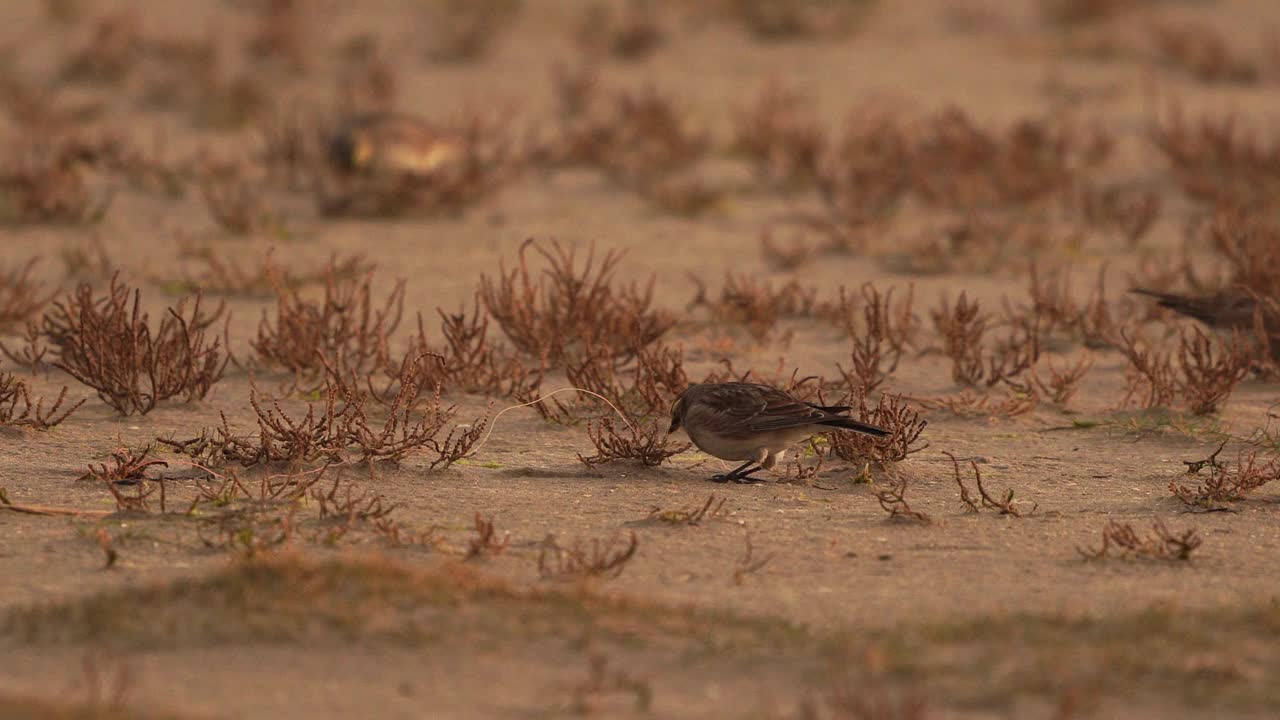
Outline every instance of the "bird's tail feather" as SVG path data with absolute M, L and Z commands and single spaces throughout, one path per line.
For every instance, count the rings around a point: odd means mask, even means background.
M 880 427 L 846 417 L 839 417 L 822 421 L 818 424 L 826 426 L 849 430 L 877 437 L 883 437 L 891 434 L 889 431 Z

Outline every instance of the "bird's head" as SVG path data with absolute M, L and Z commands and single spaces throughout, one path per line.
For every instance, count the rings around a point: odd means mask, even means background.
M 686 400 L 685 393 L 682 393 L 673 403 L 671 407 L 671 422 L 668 430 L 668 434 L 674 433 L 682 427 L 684 414 L 686 409 Z

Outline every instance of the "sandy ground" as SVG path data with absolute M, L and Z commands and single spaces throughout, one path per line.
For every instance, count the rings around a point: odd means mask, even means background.
M 725 615 L 706 620 L 710 642 L 646 627 L 592 641 L 593 610 L 567 624 L 519 632 L 450 630 L 455 613 L 507 619 L 480 597 L 432 608 L 439 636 L 398 638 L 392 631 L 201 639 L 188 633 L 136 643 L 113 623 L 69 640 L 23 640 L 10 622 L 0 659 L 0 692 L 19 717 L 59 717 L 61 704 L 90 701 L 111 718 L 92 676 L 125 686 L 125 712 L 172 712 L 181 717 L 621 717 L 800 717 L 806 699 L 819 703 L 819 717 L 1271 717 L 1280 709 L 1280 655 L 1250 640 L 1277 630 L 1280 525 L 1274 491 L 1220 513 L 1188 514 L 1167 488 L 1189 461 L 1267 424 L 1276 385 L 1247 379 L 1217 417 L 1119 410 L 1125 358 L 1103 350 L 1067 410 L 1047 404 L 1023 416 L 966 418 L 928 410 L 927 448 L 900 464 L 913 507 L 934 517 L 931 525 L 889 522 L 859 468 L 833 462 L 806 484 L 714 485 L 705 481 L 721 464 L 693 450 L 656 469 L 621 464 L 587 468 L 575 456 L 591 449 L 583 429 L 548 424 L 526 409 L 505 414 L 479 455 L 440 472 L 413 456 L 399 466 L 342 471 L 401 507 L 395 516 L 410 527 L 437 527 L 438 547 L 391 550 L 365 532 L 331 546 L 299 540 L 291 551 L 309 562 L 386 553 L 401 565 L 435 574 L 459 561 L 478 512 L 511 537 L 507 552 L 466 565 L 521 590 L 560 585 L 538 577 L 538 544 L 544 537 L 605 538 L 634 530 L 640 549 L 619 578 L 592 584 L 589 593 Z M 764 44 L 711 13 L 671 7 L 665 44 L 643 63 L 600 60 L 601 78 L 623 86 L 648 83 L 677 99 L 724 145 L 731 136 L 733 114 L 769 79 L 787 80 L 810 94 L 827 124 L 871 99 L 921 114 L 955 104 L 991 127 L 1045 112 L 1069 113 L 1113 131 L 1118 146 L 1102 177 L 1159 189 L 1165 206 L 1158 224 L 1135 250 L 1102 241 L 1041 251 L 1045 265 L 1070 263 L 1082 294 L 1104 262 L 1114 298 L 1143 259 L 1175 249 L 1197 208 L 1179 194 L 1143 131 L 1154 107 L 1173 97 L 1189 112 L 1236 110 L 1262 127 L 1278 110 L 1274 84 L 1205 84 L 1150 59 L 1145 30 L 1156 18 L 1204 19 L 1251 52 L 1280 13 L 1274 2 L 1222 1 L 1156 4 L 1100 25 L 1066 29 L 1043 22 L 1036 2 L 882 3 L 851 36 Z M 718 152 L 706 171 L 740 189 L 711 214 L 691 220 L 662 214 L 592 171 L 532 171 L 455 218 L 357 220 L 320 217 L 305 196 L 269 194 L 294 231 L 289 239 L 224 236 L 193 191 L 178 199 L 122 188 L 96 226 L 32 225 L 3 228 L 0 264 L 41 256 L 40 277 L 70 287 L 57 256 L 96 237 L 154 313 L 170 302 L 161 280 L 181 268 L 175 236 L 211 237 L 226 252 L 250 261 L 268 250 L 286 267 L 317 268 L 331 254 L 362 254 L 377 264 L 376 291 L 406 278 L 406 315 L 456 308 L 529 237 L 627 250 L 622 278 L 656 278 L 658 305 L 683 313 L 697 274 L 715 287 L 728 270 L 782 283 L 794 277 L 831 298 L 839 286 L 915 287 L 918 314 L 963 290 L 995 310 L 1001 297 L 1025 298 L 1028 278 L 1021 258 L 978 273 L 896 274 L 883 254 L 824 256 L 793 271 L 776 271 L 760 255 L 758 230 L 780 212 L 818 207 L 812 193 L 779 194 L 752 187 L 749 167 Z M 342 3 L 316 0 L 315 65 L 303 77 L 268 77 L 273 102 L 327 103 L 341 59 L 327 51 L 358 32 L 375 33 L 399 74 L 399 109 L 443 120 L 463 106 L 512 106 L 531 128 L 552 113 L 549 67 L 577 53 L 567 31 L 583 4 L 532 1 L 486 59 L 457 65 L 429 63 L 418 47 L 414 14 L 399 2 Z M 198 524 L 179 516 L 44 517 L 0 511 L 0 613 L 23 607 L 70 606 L 101 594 L 142 587 L 168 598 L 166 584 L 223 572 L 238 561 L 231 552 L 204 547 Z M 92 398 L 63 425 L 47 433 L 0 428 L 0 484 L 13 502 L 111 512 L 116 506 L 105 488 L 75 479 L 114 447 L 197 433 L 225 415 L 234 428 L 253 427 L 249 374 L 234 368 L 205 401 L 122 418 L 61 372 L 30 380 L 46 396 L 69 384 L 71 398 Z M 686 347 L 691 377 L 701 377 L 724 354 L 737 368 L 833 375 L 848 356 L 848 339 L 817 320 L 787 320 L 788 342 L 683 326 L 667 338 Z M 141 110 L 122 90 L 71 90 L 105 103 L 102 125 L 164 135 L 171 158 L 245 155 L 253 132 L 196 129 L 181 113 Z M 1147 527 L 1154 520 L 1197 530 L 1205 542 L 1189 562 L 1082 561 L 1077 547 L 1095 546 L 1108 519 Z M 56 26 L 35 2 L 0 6 L 0 39 L 24 74 L 44 78 L 90 25 Z M 247 3 L 138 3 L 146 33 L 236 38 L 249 26 Z M 1118 622 L 1153 607 L 1222 632 L 1193 640 L 1092 632 L 1039 635 L 1034 628 L 1068 619 Z M 978 462 L 986 484 L 1037 508 L 1024 518 L 963 511 L 945 451 Z M 916 399 L 956 394 L 945 357 L 923 352 L 908 357 L 886 386 Z M 832 666 L 857 669 L 862 695 L 889 704 L 861 715 L 824 706 Z M 779 646 L 737 645 L 722 616 L 784 625 L 798 636 Z M 232 349 L 243 357 L 268 301 L 228 297 Z M 606 656 L 646 690 L 582 691 L 595 654 Z M 692 527 L 645 520 L 653 509 L 697 508 L 711 495 L 724 499 L 724 516 Z M 169 611 L 154 610 L 156 627 L 203 615 L 235 627 L 243 618 L 175 596 Z M 884 232 L 904 239 L 940 220 L 935 212 L 909 204 Z M 748 539 L 767 565 L 734 581 Z M 120 559 L 108 570 L 93 535 L 105 527 Z M 484 398 L 455 396 L 462 420 L 485 412 Z M 896 648 L 888 670 L 873 658 L 881 646 Z M 267 374 L 256 382 L 274 388 L 288 378 Z M 926 703 L 922 715 L 909 714 L 914 696 Z M 113 4 L 84 2 L 90 15 Z

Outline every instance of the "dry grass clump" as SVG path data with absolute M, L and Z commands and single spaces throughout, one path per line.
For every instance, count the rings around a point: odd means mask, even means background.
M 987 350 L 984 341 L 991 318 L 982 313 L 977 302 L 969 302 L 963 291 L 953 306 L 945 296 L 939 307 L 930 313 L 935 327 L 943 337 L 943 351 L 952 360 L 952 378 L 957 384 L 970 386 L 981 384 L 991 387 L 1003 383 L 1016 390 L 1025 391 L 1030 385 L 1023 377 L 1033 367 L 1040 357 L 1040 330 L 1035 321 L 1029 326 L 1015 326 L 1012 333 L 992 351 Z
M 1280 298 L 1280 226 L 1268 220 L 1265 214 L 1238 209 L 1220 209 L 1204 227 L 1203 240 L 1226 263 L 1226 276 L 1222 284 L 1254 294 L 1255 299 Z M 1184 273 L 1196 284 L 1201 283 L 1188 267 Z
M 63 410 L 62 407 L 67 391 L 64 386 L 49 408 L 45 409 L 45 397 L 38 398 L 33 405 L 29 386 L 11 373 L 0 372 L 0 426 L 27 427 L 37 430 L 47 430 L 61 423 L 86 401 L 82 399 Z
M 820 195 L 836 228 L 857 228 L 867 223 L 883 219 L 892 212 L 913 185 L 914 146 L 898 113 L 892 109 L 868 105 L 851 112 L 819 161 L 817 182 Z
M 111 203 L 110 193 L 99 197 L 92 192 L 84 180 L 80 167 L 86 160 L 76 148 L 59 146 L 46 142 L 34 142 L 11 145 L 0 160 L 0 224 L 66 223 L 79 224 L 96 222 L 104 216 Z
M 398 326 L 403 314 L 404 280 L 399 280 L 380 304 L 373 299 L 371 271 L 359 277 L 343 277 L 334 265 L 325 270 L 323 298 L 316 299 L 305 298 L 300 290 L 279 283 L 276 287 L 277 303 L 274 322 L 264 313 L 259 325 L 257 337 L 249 343 L 262 362 L 293 372 L 297 378 L 314 377 L 324 370 L 326 364 L 357 372 L 387 364 L 389 357 L 389 337 Z
M 855 406 L 857 419 L 888 430 L 891 434 L 880 438 L 852 432 L 830 432 L 825 435 L 828 445 L 833 453 L 847 462 L 874 462 L 883 464 L 903 461 L 909 456 L 928 447 L 928 443 L 919 440 L 928 423 L 917 412 L 906 405 L 902 396 L 883 394 L 874 407 L 868 406 L 865 395 L 856 395 L 859 399 Z
M 1043 273 L 1035 263 L 1030 268 L 1029 306 L 1007 311 L 1005 321 L 1014 326 L 1037 327 L 1044 334 L 1062 332 L 1092 349 L 1115 348 L 1120 342 L 1120 318 L 1131 314 L 1124 304 L 1118 309 L 1106 297 L 1106 267 L 1100 270 L 1094 287 L 1084 301 L 1077 300 L 1071 289 L 1071 273 L 1069 268 L 1060 268 L 1048 273 Z
M 1077 551 L 1088 561 L 1110 557 L 1128 557 L 1154 560 L 1175 561 L 1188 561 L 1192 553 L 1203 543 L 1194 527 L 1175 535 L 1159 520 L 1154 521 L 1151 532 L 1140 536 L 1130 524 L 1112 520 L 1102 529 L 1102 545 L 1094 549 L 1077 547 Z
M 706 156 L 711 147 L 709 133 L 694 124 L 677 104 L 651 87 L 635 91 L 601 89 L 590 69 L 575 71 L 557 66 L 554 80 L 560 107 L 557 131 L 534 152 L 535 159 L 552 167 L 587 166 L 602 169 L 613 182 L 654 202 L 660 207 L 688 214 L 714 205 L 720 192 L 693 176 L 682 174 Z
M 1158 56 L 1165 63 L 1185 72 L 1201 82 L 1216 83 L 1254 84 L 1259 80 L 1261 72 L 1254 60 L 1235 54 L 1235 37 L 1230 40 L 1217 30 L 1200 22 L 1161 22 L 1151 26 L 1150 33 Z
M 1185 328 L 1180 331 L 1176 353 L 1145 347 L 1121 332 L 1123 342 L 1120 348 L 1130 362 L 1126 372 L 1127 391 L 1122 406 L 1136 399 L 1142 408 L 1172 407 L 1176 399 L 1182 399 L 1194 415 L 1212 414 L 1226 401 L 1237 384 L 1245 377 L 1253 363 L 1253 356 L 1236 335 L 1229 345 L 1213 340 L 1197 327 L 1193 327 L 1189 333 Z
M 0 330 L 26 321 L 36 314 L 55 296 L 56 292 L 46 294 L 43 283 L 31 276 L 38 262 L 38 258 L 33 258 L 20 267 L 0 269 Z
M 923 512 L 913 509 L 904 497 L 908 487 L 908 479 L 904 476 L 890 478 L 889 486 L 876 492 L 877 499 L 881 506 L 888 514 L 890 521 L 899 522 L 909 522 L 927 525 L 933 522 L 932 517 Z
M 920 161 L 913 180 L 913 190 L 926 202 L 945 207 L 963 209 L 996 205 L 1024 205 L 1068 188 L 1079 173 L 1103 163 L 1111 153 L 1112 139 L 1100 129 L 1083 130 L 1058 123 L 1028 119 L 1020 120 L 1001 134 L 980 129 L 963 111 L 954 108 L 933 116 L 925 124 L 922 137 L 912 150 Z
M 1206 511 L 1214 511 L 1226 509 L 1221 503 L 1238 502 L 1244 500 L 1253 492 L 1280 477 L 1280 467 L 1275 458 L 1261 460 L 1256 452 L 1239 451 L 1234 464 L 1219 462 L 1217 458 L 1226 445 L 1225 441 L 1207 459 L 1193 461 L 1183 461 L 1188 467 L 1186 475 L 1197 475 L 1206 467 L 1210 468 L 1208 478 L 1193 487 L 1174 481 L 1169 482 L 1169 491 L 1187 506 Z
M 729 513 L 723 510 L 727 497 L 719 498 L 717 503 L 717 497 L 713 494 L 700 506 L 665 510 L 658 506 L 652 507 L 644 521 L 656 520 L 669 525 L 675 525 L 698 526 L 705 520 L 726 519 Z
M 705 308 L 714 323 L 745 326 L 749 334 L 758 341 L 764 341 L 782 318 L 807 317 L 834 312 L 829 306 L 819 301 L 817 287 L 803 285 L 794 279 L 776 288 L 768 281 L 756 279 L 746 273 L 736 275 L 730 272 L 726 276 L 718 296 L 711 296 L 704 281 L 691 273 L 688 278 L 696 285 L 696 293 L 687 305 L 688 309 Z
M 656 421 L 641 429 L 628 421 L 626 434 L 619 431 L 610 417 L 604 417 L 595 422 L 587 422 L 587 433 L 597 453 L 589 457 L 578 454 L 579 460 L 589 467 L 621 460 L 634 460 L 646 467 L 655 467 L 673 456 L 689 449 L 690 444 L 673 442 Z
M 603 541 L 597 538 L 585 542 L 576 539 L 570 546 L 561 545 L 553 535 L 549 535 L 543 542 L 538 558 L 539 573 L 543 578 L 561 580 L 600 578 L 612 579 L 618 577 L 638 550 L 639 543 L 635 532 L 629 532 L 629 539 L 625 541 L 618 534 Z
M 838 365 L 838 369 L 855 395 L 867 395 L 881 385 L 897 368 L 902 355 L 919 325 L 919 318 L 913 313 L 914 288 L 909 286 L 904 298 L 896 304 L 892 301 L 895 287 L 882 294 L 872 283 L 865 283 L 856 298 L 847 293 L 844 287 L 840 287 L 840 314 L 853 343 L 848 370 Z M 861 321 L 856 317 L 861 309 Z
M 620 9 L 616 3 L 595 3 L 583 12 L 574 34 L 578 47 L 589 55 L 596 56 L 606 54 L 623 61 L 639 61 L 651 56 L 662 44 L 666 34 L 657 5 L 653 0 L 626 0 Z
M 751 161 L 761 179 L 775 186 L 794 187 L 813 182 L 819 171 L 819 162 L 826 146 L 826 131 L 820 123 L 810 100 L 788 86 L 772 83 L 763 88 L 753 103 L 735 115 L 735 137 L 731 148 Z
M 242 263 L 224 248 L 213 244 L 179 243 L 179 259 L 183 262 L 175 279 L 157 275 L 151 277 L 166 293 L 181 295 L 199 292 L 206 295 L 266 299 L 276 297 L 278 288 L 300 289 L 324 283 L 329 280 L 346 281 L 364 277 L 375 269 L 375 265 L 360 254 L 341 258 L 335 254 L 320 268 L 299 270 L 286 267 L 276 260 L 273 247 L 257 260 Z
M 555 366 L 582 356 L 585 348 L 607 348 L 612 354 L 628 356 L 657 340 L 675 323 L 666 312 L 652 309 L 653 277 L 645 285 L 616 283 L 614 275 L 624 253 L 610 250 L 596 265 L 594 243 L 589 247 L 585 261 L 579 269 L 576 250 L 553 240 L 550 249 L 532 238 L 521 244 L 518 266 L 508 271 L 503 263 L 496 278 L 485 275 L 481 277 L 480 296 L 487 310 L 516 348 L 546 366 Z M 530 249 L 541 256 L 547 266 L 538 276 L 531 272 L 527 258 Z
M 166 502 L 167 496 L 165 481 L 161 478 L 151 479 L 146 476 L 146 471 L 153 467 L 167 467 L 168 463 L 150 456 L 155 447 L 149 444 L 139 449 L 120 447 L 110 453 L 111 464 L 104 462 L 95 467 L 89 463 L 88 470 L 79 480 L 91 480 L 102 484 L 113 496 L 118 510 L 127 511 L 150 512 L 151 498 L 158 494 L 160 512 L 167 512 Z M 135 491 L 131 494 L 122 490 L 121 486 L 132 486 Z
M 134 68 L 142 56 L 143 40 L 140 14 L 135 9 L 126 9 L 97 17 L 89 29 L 89 36 L 65 58 L 61 71 L 62 79 L 66 81 L 107 84 L 114 84 L 123 81 Z
M 426 31 L 426 56 L 435 62 L 450 63 L 474 62 L 482 59 L 492 52 L 494 44 L 504 30 L 518 17 L 523 5 L 520 0 L 444 0 L 430 5 L 422 21 Z
M 98 396 L 122 415 L 150 412 L 158 402 L 182 395 L 188 403 L 205 397 L 214 383 L 221 378 L 229 358 L 219 338 L 206 339 L 206 335 L 224 315 L 223 305 L 209 313 L 203 309 L 200 296 L 181 300 L 176 307 L 169 308 L 153 333 L 149 315 L 140 311 L 140 293 L 113 280 L 105 295 L 96 297 L 91 286 L 83 284 L 41 319 L 38 336 L 58 353 L 54 365 L 98 392 Z
M 725 16 L 739 24 L 760 41 L 781 41 L 807 38 L 840 36 L 853 32 L 878 4 L 875 0 L 723 0 L 719 4 Z
M 952 461 L 954 470 L 954 477 L 959 489 L 961 500 L 969 512 L 979 513 L 981 509 L 993 509 L 1002 515 L 1010 515 L 1014 517 L 1022 517 L 1024 512 L 1032 515 L 1038 507 L 1034 502 L 1028 511 L 1015 505 L 1014 500 L 1014 490 L 1010 488 L 998 498 L 992 497 L 982 484 L 981 474 L 976 461 L 970 459 L 970 464 L 974 474 L 974 480 L 980 497 L 975 501 L 961 476 L 959 462 L 951 452 L 943 451 Z
M 1173 178 L 1189 197 L 1216 207 L 1273 207 L 1280 185 L 1280 140 L 1243 127 L 1236 115 L 1203 116 L 1194 121 L 1186 119 L 1180 106 L 1172 105 L 1164 116 L 1153 122 L 1148 131 L 1151 140 L 1168 161 Z
M 1094 188 L 1090 187 L 1082 189 L 1080 196 L 1081 213 L 1088 224 L 1119 237 L 1130 247 L 1135 247 L 1151 229 L 1159 218 L 1162 205 L 1160 195 L 1154 191 L 1120 186 Z

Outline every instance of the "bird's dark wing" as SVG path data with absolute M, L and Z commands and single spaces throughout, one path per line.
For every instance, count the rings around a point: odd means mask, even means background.
M 1153 291 L 1134 287 L 1131 292 L 1154 298 L 1160 306 L 1193 318 L 1210 327 L 1226 329 L 1251 327 L 1257 302 L 1249 294 L 1240 292 L 1223 292 L 1200 297 Z
M 701 401 L 723 418 L 722 432 L 745 433 L 756 433 L 780 430 L 815 424 L 837 416 L 818 407 L 800 401 L 779 390 L 767 386 L 744 383 L 726 383 L 708 392 Z

